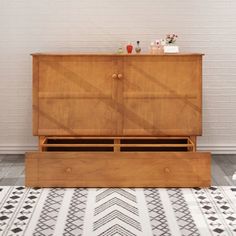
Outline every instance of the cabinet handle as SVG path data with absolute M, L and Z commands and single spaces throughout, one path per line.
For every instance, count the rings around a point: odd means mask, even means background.
M 166 173 L 170 173 L 170 169 L 166 167 L 165 169 L 164 167 L 164 172 Z
M 66 167 L 66 171 L 65 169 L 66 173 L 71 173 L 72 169 L 68 167 L 67 169 Z
M 124 76 L 122 74 L 118 74 L 118 78 L 120 79 Z
M 114 79 L 118 78 L 117 77 L 117 74 L 113 74 L 112 77 Z

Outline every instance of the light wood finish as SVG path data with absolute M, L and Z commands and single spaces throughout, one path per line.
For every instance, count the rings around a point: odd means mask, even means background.
M 59 152 L 57 153 L 43 152 L 26 153 L 26 177 L 26 186 L 55 187 L 157 187 L 183 187 L 210 186 L 210 153 L 191 153 L 180 152 L 175 153 L 171 152 L 155 153 L 140 153 L 136 152 L 132 153 L 96 153 Z
M 109 56 L 120 57 L 138 57 L 142 56 L 155 57 L 159 57 L 180 56 L 202 56 L 205 54 L 201 53 L 193 53 L 185 52 L 169 54 L 152 54 L 148 53 L 134 54 L 122 53 L 124 54 L 117 54 L 104 52 L 103 54 L 102 52 L 96 53 L 85 53 L 67 52 L 59 52 L 61 53 L 55 52 L 49 52 L 51 53 L 45 52 L 46 53 L 41 52 L 43 53 L 33 53 L 30 55 L 35 56 L 58 56 L 62 57 L 67 56 L 71 57 L 76 56 L 94 56 L 98 57 L 105 56 L 111 57 Z
M 124 120 L 123 135 L 197 135 L 201 135 L 201 73 L 201 56 L 184 56 L 180 57 L 172 56 L 166 57 L 137 57 L 133 58 L 127 57 L 124 58 L 124 77 L 122 80 L 124 87 L 123 91 L 124 97 L 123 114 Z
M 21 154 L 0 154 L 0 172 L 2 175 L 0 181 L 0 186 L 21 186 L 25 185 L 25 167 L 24 163 L 25 157 Z M 232 175 L 234 174 L 236 166 L 236 155 L 231 155 L 212 155 L 211 167 L 212 171 L 211 172 L 212 186 L 236 186 L 236 180 L 232 180 Z
M 189 137 L 156 137 L 158 138 L 150 137 L 146 138 L 140 137 L 134 137 L 132 140 L 131 137 L 125 137 L 115 138 L 111 139 L 111 137 L 98 137 L 100 138 L 93 137 L 89 137 L 86 139 L 85 137 L 79 138 L 81 137 L 45 137 L 43 136 L 39 138 L 41 139 L 40 145 L 41 151 L 47 151 L 47 148 L 54 147 L 62 148 L 65 147 L 69 147 L 73 148 L 80 147 L 92 147 L 90 148 L 99 147 L 111 147 L 114 152 L 120 152 L 122 147 L 143 148 L 154 148 L 177 148 L 176 151 L 178 151 L 178 148 L 187 148 L 186 151 L 194 151 L 194 144 Z M 121 143 L 127 141 L 129 143 Z M 107 143 L 108 140 L 112 142 Z
M 30 153 L 26 154 L 26 185 L 32 187 L 201 187 L 210 185 L 210 153 L 196 153 L 196 136 L 202 133 L 202 54 L 192 53 L 167 54 L 157 55 L 144 54 L 140 55 L 88 54 L 45 53 L 47 54 L 33 54 L 33 134 L 39 136 L 39 152 Z
M 49 136 L 45 138 L 49 139 L 47 140 L 54 139 L 87 139 L 147 139 L 145 140 L 152 139 L 176 139 L 174 140 L 183 139 L 189 139 L 189 137 L 184 137 L 186 136 L 181 137 L 167 136 L 169 137 L 161 136 L 162 137 L 154 136 L 123 136 L 125 137 L 117 136 L 75 136 L 77 137 L 69 136 Z
M 25 163 L 25 185 L 28 186 L 32 186 L 30 187 L 36 186 L 35 184 L 35 180 L 39 179 L 38 178 L 38 160 L 37 158 L 31 159 L 27 157 L 27 153 L 25 156 L 26 156 Z
M 123 75 L 121 74 L 119 74 L 117 75 L 118 79 L 122 79 L 123 77 Z
M 114 139 L 114 152 L 120 152 L 120 139 Z
M 33 57 L 33 70 L 32 91 L 32 127 L 33 135 L 38 135 L 39 121 L 38 122 L 39 116 L 39 99 L 38 95 L 39 91 L 39 62 L 38 57 Z
M 46 151 L 46 148 L 44 146 L 45 142 L 46 144 L 47 138 L 44 136 L 39 136 L 39 151 Z
M 98 135 L 115 136 L 168 136 L 201 135 L 201 109 L 202 97 L 201 92 L 202 54 L 191 54 L 151 55 L 147 54 L 136 56 L 104 54 L 68 54 L 33 54 L 33 72 L 33 113 L 34 135 L 59 135 L 84 136 L 89 135 L 94 136 Z
M 118 143 L 110 144 L 42 144 L 42 147 L 193 147 L 193 144 L 121 144 L 117 142 L 119 140 L 114 140 Z
M 196 136 L 190 136 L 190 140 L 192 141 L 193 145 L 193 151 L 196 151 L 197 144 L 197 140 Z
M 112 76 L 113 79 L 116 79 L 117 78 L 117 74 L 114 73 Z
M 104 93 L 98 92 L 99 93 L 79 92 L 75 92 L 71 93 L 67 92 L 51 93 L 43 92 L 39 92 L 39 99 L 44 99 L 42 98 L 49 99 L 82 99 L 96 99 L 97 97 L 104 98 L 104 99 L 109 97 L 110 95 L 110 93 L 102 92 Z
M 113 57 L 56 57 L 38 57 L 39 63 L 39 86 L 38 91 L 33 90 L 38 97 L 38 111 L 39 115 L 38 130 L 38 135 L 51 135 L 55 134 L 62 135 L 82 135 L 86 134 L 91 135 L 115 135 L 117 132 L 116 128 L 117 118 L 117 109 L 115 96 L 116 90 L 116 80 L 111 77 L 118 73 L 117 64 L 117 59 Z

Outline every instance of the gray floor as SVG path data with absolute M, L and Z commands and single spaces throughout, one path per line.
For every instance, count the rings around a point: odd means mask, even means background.
M 0 155 L 0 186 L 8 186 L 15 185 L 20 186 L 24 185 L 24 155 Z
M 0 155 L 0 186 L 8 186 L 13 185 L 20 186 L 24 185 L 24 155 Z M 236 170 L 236 155 L 212 155 L 212 185 L 219 186 L 227 186 L 236 185 L 236 181 L 232 181 L 232 176 Z

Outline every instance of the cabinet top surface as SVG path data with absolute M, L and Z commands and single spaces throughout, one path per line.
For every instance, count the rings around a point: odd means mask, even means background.
M 114 56 L 123 57 L 127 56 L 131 57 L 136 56 L 134 57 L 147 56 L 161 57 L 164 56 L 202 56 L 205 54 L 201 53 L 172 53 L 154 54 L 146 53 L 134 54 L 136 53 L 130 54 L 124 53 L 120 54 L 112 53 L 89 53 L 71 52 L 39 52 L 37 53 L 33 53 L 30 55 L 35 56 Z

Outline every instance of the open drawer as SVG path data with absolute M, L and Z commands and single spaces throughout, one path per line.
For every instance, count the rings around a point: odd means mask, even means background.
M 64 138 L 54 139 L 52 142 L 50 138 L 42 143 L 42 151 L 36 152 L 31 152 L 26 154 L 26 186 L 33 187 L 205 187 L 210 186 L 211 182 L 211 164 L 210 166 L 211 157 L 210 153 L 194 152 L 191 142 L 177 139 L 168 142 L 163 139 L 151 139 L 147 141 L 140 139 L 135 140 L 131 139 L 118 140 L 108 139 L 98 139 L 101 141 L 95 141 L 95 139 L 83 139 L 75 141 L 75 139 Z

